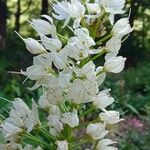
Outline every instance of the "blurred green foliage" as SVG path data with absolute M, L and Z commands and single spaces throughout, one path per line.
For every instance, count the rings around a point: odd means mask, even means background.
M 132 111 L 128 112 L 130 113 L 132 112 L 135 113 L 136 115 L 141 114 L 145 114 L 147 113 L 145 108 L 148 106 L 150 106 L 150 75 L 149 77 L 150 71 L 150 63 L 148 62 L 142 62 L 138 64 L 136 65 L 138 66 L 129 68 L 123 72 L 118 76 L 119 75 L 109 75 L 107 80 L 104 86 L 109 87 L 112 89 L 112 93 L 113 95 L 119 103 L 119 105 L 122 105 L 124 109 L 122 110 L 125 111 L 126 111 L 127 108 Z
M 143 123 L 144 128 L 142 132 L 139 132 L 138 128 L 137 128 L 133 126 L 128 126 L 129 121 L 125 122 L 126 128 L 126 129 L 121 130 L 120 134 L 119 147 L 122 150 L 149 150 L 150 144 L 150 114 L 150 75 L 149 77 L 150 71 L 150 62 L 139 62 L 136 67 L 132 67 L 122 72 L 119 76 L 117 75 L 109 75 L 106 82 L 104 85 L 105 89 L 106 88 L 110 87 L 112 89 L 111 93 L 115 99 L 116 100 L 116 104 L 111 107 L 117 107 L 114 109 L 120 109 L 121 112 L 122 110 L 122 115 L 125 119 L 135 117 L 135 116 L 140 119 Z

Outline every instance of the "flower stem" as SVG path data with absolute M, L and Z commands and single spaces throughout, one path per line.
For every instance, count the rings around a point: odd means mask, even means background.
M 45 136 L 54 141 L 56 140 L 56 138 L 50 134 L 44 129 L 43 128 L 39 128 L 39 129 Z
M 80 146 L 80 148 L 82 144 L 89 143 L 89 141 L 87 140 L 83 140 L 78 143 L 78 144 L 70 146 L 70 148 L 71 150 L 76 149 Z
M 112 34 L 110 32 L 110 34 L 101 39 L 96 42 L 97 45 L 103 44 L 101 43 L 103 42 L 110 38 L 111 36 L 112 38 Z
M 46 143 L 38 139 L 36 139 L 38 138 L 34 136 L 29 133 L 24 135 L 26 136 L 26 137 L 30 139 L 39 143 L 40 143 L 46 147 L 49 147 L 49 144 Z
M 93 61 L 100 57 L 102 55 L 107 51 L 103 50 L 102 52 L 98 54 L 91 58 L 91 61 Z
M 94 105 L 93 107 L 92 107 L 81 114 L 80 117 L 82 117 L 88 114 L 96 108 Z
M 58 33 L 57 32 L 58 37 L 66 41 L 67 43 L 68 40 L 69 39 L 64 36 Z

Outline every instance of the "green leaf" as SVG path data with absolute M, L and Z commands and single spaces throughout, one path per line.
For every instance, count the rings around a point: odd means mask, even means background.
M 126 104 L 127 107 L 132 111 L 139 116 L 140 115 L 137 109 L 133 106 L 129 104 Z

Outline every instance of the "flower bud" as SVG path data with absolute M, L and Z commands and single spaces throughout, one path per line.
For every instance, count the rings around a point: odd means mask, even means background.
M 108 146 L 115 143 L 117 143 L 109 139 L 104 139 L 100 141 L 99 141 L 97 146 L 97 150 L 117 150 L 117 148 L 112 146 Z
M 33 54 L 38 54 L 46 52 L 45 48 L 38 42 L 34 39 L 32 38 L 26 38 L 28 39 L 24 39 L 24 41 L 26 45 L 26 47 L 29 52 Z
M 107 134 L 108 132 L 105 128 L 105 126 L 101 123 L 96 123 L 94 124 L 92 123 L 88 125 L 87 130 L 87 134 L 91 135 L 93 139 L 97 140 L 100 139 L 104 138 Z

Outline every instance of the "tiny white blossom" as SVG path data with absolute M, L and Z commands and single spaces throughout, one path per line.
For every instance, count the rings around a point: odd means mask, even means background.
M 120 50 L 121 46 L 121 37 L 119 36 L 114 36 L 108 41 L 107 42 L 105 48 L 108 52 L 118 52 Z
M 92 97 L 96 95 L 98 92 L 98 87 L 96 75 L 95 69 L 95 65 L 91 61 L 89 62 L 85 65 L 84 65 L 82 69 L 74 69 L 75 74 L 76 72 L 77 77 L 78 78 L 74 80 L 69 89 L 68 94 L 69 99 L 70 99 L 74 102 L 78 104 L 82 103 L 86 103 L 92 101 Z
M 81 17 L 84 17 L 85 12 L 85 8 L 81 3 L 80 1 L 76 0 L 71 0 L 71 2 L 64 1 L 60 2 L 58 2 L 55 4 L 53 4 L 53 7 L 55 14 L 53 14 L 54 17 L 59 20 L 65 20 L 64 26 L 68 24 L 71 18 L 75 19 L 73 25 L 74 29 L 75 28 L 79 27 L 81 19 L 83 18 Z
M 114 21 L 114 15 L 117 14 L 122 14 L 126 11 L 121 10 L 123 9 L 125 4 L 125 0 L 100 0 L 100 5 L 101 3 L 103 7 L 104 7 L 106 12 L 110 13 L 110 21 L 112 25 Z
M 16 134 L 22 131 L 22 129 L 14 125 L 13 123 L 9 122 L 7 120 L 3 122 L 0 126 L 2 129 L 1 130 L 3 134 L 6 138 L 8 138 L 12 136 L 14 137 Z
M 91 135 L 93 139 L 97 140 L 100 139 L 104 138 L 106 136 L 108 132 L 105 128 L 105 125 L 101 123 L 96 123 L 94 124 L 92 123 L 88 125 L 87 128 L 87 134 Z
M 99 118 L 100 116 L 101 120 L 109 124 L 115 124 L 123 120 L 124 119 L 120 119 L 120 115 L 119 112 L 115 111 L 111 110 L 113 111 L 108 111 L 100 113 Z
M 22 71 L 22 74 L 27 76 L 29 79 L 33 80 L 37 80 L 46 78 L 48 75 L 49 74 L 50 76 L 51 72 L 50 74 L 51 70 L 53 73 L 52 66 L 52 58 L 49 56 L 51 55 L 45 54 L 41 55 L 39 55 L 33 58 L 33 65 L 27 68 L 26 71 Z
M 13 101 L 11 110 L 10 111 L 9 118 L 7 118 L 4 122 L 4 124 L 2 124 L 2 128 L 6 131 L 6 135 L 8 136 L 12 136 L 10 135 L 15 133 L 14 132 L 16 133 L 22 131 L 22 129 L 26 129 L 28 133 L 29 132 L 34 128 L 35 124 L 36 126 L 39 122 L 39 119 L 37 107 L 35 102 L 33 100 L 32 103 L 32 110 L 30 110 L 26 104 L 21 100 L 23 99 L 17 98 L 16 97 L 15 101 Z M 11 132 L 9 131 L 12 130 Z
M 105 111 L 105 108 L 110 105 L 114 102 L 114 99 L 111 97 L 110 97 L 109 93 L 110 89 L 105 89 L 107 90 L 104 90 L 98 93 L 99 94 L 95 97 L 93 97 L 93 104 L 97 107 L 104 111 Z
M 49 115 L 47 119 L 48 119 L 48 123 L 51 129 L 52 128 L 55 130 L 56 134 L 56 135 L 62 131 L 63 129 L 63 123 L 61 121 L 61 116 L 59 115 Z
M 128 34 L 133 31 L 133 30 L 130 25 L 129 23 L 129 19 L 127 18 L 122 18 L 120 19 L 115 23 L 113 27 L 112 32 L 114 35 L 122 37 Z
M 70 38 L 68 41 L 68 43 L 64 48 L 68 55 L 68 56 L 77 60 L 80 60 L 85 58 L 88 57 L 91 52 L 90 47 L 94 45 L 95 45 L 95 43 L 93 39 L 89 36 L 89 31 L 85 28 L 78 28 L 77 30 L 76 28 L 74 32 L 75 36 Z
M 111 146 L 110 145 L 117 143 L 109 139 L 103 139 L 99 141 L 97 145 L 97 150 L 118 150 L 118 148 Z
M 52 52 L 57 52 L 61 50 L 62 44 L 60 40 L 58 39 L 49 38 L 43 34 L 40 34 L 40 36 L 42 43 L 46 49 Z
M 45 109 L 49 108 L 48 109 L 50 108 L 50 104 L 48 100 L 47 99 L 45 92 L 44 94 L 40 96 L 38 103 L 41 108 Z
M 78 126 L 79 122 L 78 113 L 77 115 L 77 110 L 74 109 L 73 112 L 67 112 L 62 114 L 61 117 L 61 121 L 66 124 L 67 124 L 71 127 L 73 128 L 77 126 Z
M 26 45 L 26 47 L 29 52 L 33 54 L 38 54 L 46 52 L 45 48 L 38 42 L 34 39 L 32 38 L 26 38 L 28 39 L 24 39 L 24 41 Z
M 67 67 L 68 63 L 68 61 L 66 53 L 63 53 L 63 51 L 58 52 L 60 53 L 54 52 L 53 52 L 50 54 L 53 62 L 56 68 L 59 69 L 63 69 Z
M 62 141 L 56 141 L 57 149 L 58 150 L 68 150 L 68 144 L 66 140 Z
M 46 87 L 47 89 L 46 98 L 49 100 L 50 104 L 57 104 L 62 101 L 66 100 L 69 88 L 70 88 L 70 84 L 71 76 L 70 74 L 59 74 L 58 78 L 57 76 L 54 76 L 47 81 Z
M 32 19 L 32 22 L 30 22 L 32 26 L 38 33 L 46 35 L 51 35 L 53 37 L 57 38 L 56 28 L 54 24 L 53 26 L 53 21 L 51 17 L 46 15 L 42 15 L 43 18 L 47 19 L 45 20 L 41 19 Z M 47 20 L 48 20 L 49 21 L 45 21 Z
M 85 15 L 86 17 L 93 18 L 98 18 L 101 14 L 101 8 L 97 1 L 94 2 L 96 3 L 92 3 L 86 2 L 86 5 L 89 15 Z

